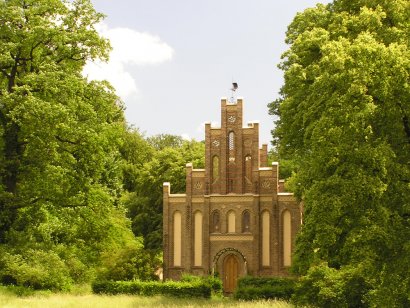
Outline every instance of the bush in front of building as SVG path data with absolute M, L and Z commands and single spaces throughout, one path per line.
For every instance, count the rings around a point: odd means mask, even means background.
M 239 279 L 234 295 L 234 299 L 245 300 L 272 299 L 276 299 L 289 300 L 294 292 L 295 291 L 296 281 L 294 278 L 280 277 L 257 277 L 247 276 Z
M 220 278 L 213 276 L 197 276 L 184 273 L 186 274 L 183 274 L 180 281 L 183 282 L 196 283 L 200 282 L 205 283 L 210 285 L 212 293 L 213 294 L 217 295 L 222 293 L 223 286 L 222 281 Z
M 222 294 L 223 286 L 222 280 L 220 278 L 212 276 L 209 276 L 204 279 L 206 279 L 205 281 L 209 284 L 211 288 L 212 294 Z
M 212 290 L 211 284 L 204 279 L 199 281 L 192 282 L 176 281 L 168 281 L 164 282 L 156 281 L 141 281 L 137 280 L 131 281 L 95 281 L 92 285 L 93 292 L 97 294 L 108 294 L 112 295 L 119 294 L 126 294 L 146 296 L 161 295 L 176 297 L 195 297 L 210 298 Z

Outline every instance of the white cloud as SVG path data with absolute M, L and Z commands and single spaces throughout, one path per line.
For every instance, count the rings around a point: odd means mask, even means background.
M 181 133 L 181 138 L 184 140 L 190 141 L 192 138 L 188 135 L 190 134 L 183 133 L 182 135 Z
M 88 62 L 83 70 L 83 75 L 88 77 L 88 79 L 93 80 L 108 80 L 111 84 L 116 90 L 117 94 L 123 99 L 130 96 L 139 93 L 134 79 L 131 74 L 126 71 L 122 62 L 115 62 L 110 60 L 108 63 L 100 62 L 102 61 Z
M 92 62 L 88 62 L 84 68 L 83 75 L 88 77 L 91 80 L 107 80 L 113 85 L 116 90 L 118 95 L 123 99 L 138 94 L 138 89 L 134 78 L 126 69 L 131 65 L 153 65 L 162 63 L 171 60 L 174 52 L 172 48 L 158 37 L 147 33 L 138 32 L 128 28 L 115 28 L 109 29 L 104 23 L 100 23 L 96 28 L 99 33 L 110 40 L 113 49 L 110 55 L 110 59 L 108 63 L 98 61 Z

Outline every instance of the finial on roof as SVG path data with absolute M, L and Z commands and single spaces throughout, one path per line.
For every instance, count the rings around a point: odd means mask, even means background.
M 230 101 L 231 104 L 234 104 L 235 103 L 235 99 L 234 94 L 238 88 L 238 83 L 234 82 L 232 82 L 232 89 L 231 87 L 232 95 Z

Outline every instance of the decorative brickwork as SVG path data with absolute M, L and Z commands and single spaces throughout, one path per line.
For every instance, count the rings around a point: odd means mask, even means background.
M 295 238 L 301 224 L 302 214 L 302 206 L 298 204 L 292 194 L 283 192 L 283 181 L 279 182 L 279 163 L 273 163 L 271 167 L 267 167 L 267 144 L 259 148 L 259 123 L 250 123 L 243 128 L 243 103 L 241 98 L 233 104 L 222 98 L 221 103 L 221 127 L 212 127 L 209 123 L 205 124 L 205 169 L 194 169 L 191 163 L 186 166 L 186 194 L 171 194 L 170 184 L 165 182 L 163 192 L 163 213 L 164 279 L 179 279 L 184 272 L 199 275 L 206 275 L 214 271 L 223 279 L 226 292 L 231 290 L 232 282 L 238 278 L 230 275 L 241 276 L 247 274 L 263 276 L 286 275 L 294 247 Z M 175 229 L 173 220 L 175 211 L 180 211 L 182 231 Z M 181 247 L 181 266 L 174 266 L 175 247 Z M 180 232 L 181 242 L 175 243 L 174 229 Z

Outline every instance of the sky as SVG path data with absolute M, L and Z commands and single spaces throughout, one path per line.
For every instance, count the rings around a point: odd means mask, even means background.
M 204 140 L 204 123 L 211 122 L 215 126 L 220 126 L 220 99 L 224 97 L 231 98 L 232 81 L 238 83 L 237 97 L 242 97 L 244 101 L 244 127 L 249 122 L 258 121 L 260 125 L 260 143 L 270 144 L 272 138 L 270 132 L 274 127 L 274 119 L 268 112 L 268 104 L 279 97 L 279 90 L 283 83 L 283 72 L 276 67 L 281 62 L 281 55 L 288 47 L 284 41 L 287 28 L 296 14 L 319 3 L 329 3 L 325 0 L 207 0 L 203 1 L 193 0 L 91 0 L 96 10 L 105 14 L 106 18 L 97 28 L 101 35 L 110 39 L 113 49 L 108 63 L 88 63 L 83 72 L 90 79 L 105 79 L 111 82 L 126 106 L 125 114 L 128 123 L 137 128 L 147 136 L 159 134 L 169 134 L 180 135 L 187 139 Z

